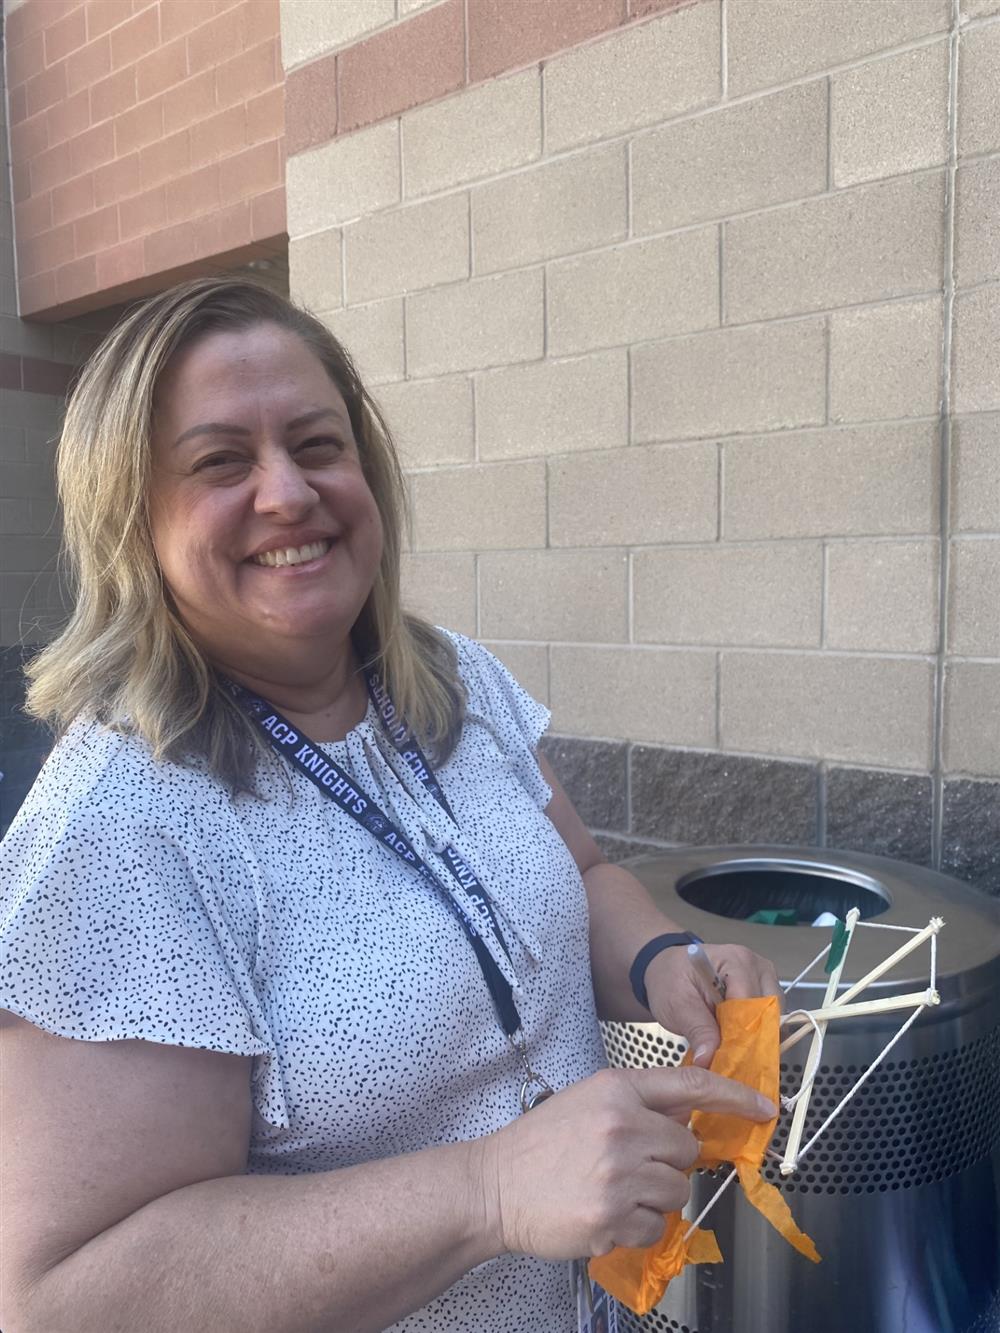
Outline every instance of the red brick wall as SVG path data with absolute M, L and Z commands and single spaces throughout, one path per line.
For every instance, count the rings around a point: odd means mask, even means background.
M 278 0 L 27 0 L 5 20 L 16 243 L 21 314 L 56 319 L 152 290 L 165 280 L 204 271 L 209 261 L 243 262 L 284 249 L 284 88 L 280 54 Z
M 298 153 L 451 93 L 533 63 L 654 13 L 680 8 L 699 0 L 442 0 L 438 3 L 387 25 L 373 35 L 297 66 L 287 76 L 286 100 L 289 155 Z M 315 0 L 333 5 L 338 0 Z

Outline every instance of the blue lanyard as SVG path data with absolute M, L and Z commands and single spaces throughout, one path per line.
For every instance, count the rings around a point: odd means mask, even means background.
M 292 725 L 271 704 L 232 681 L 226 681 L 231 693 L 272 747 L 377 840 L 385 844 L 432 887 L 459 922 L 476 955 L 504 1033 L 513 1040 L 522 1026 L 511 988 L 484 941 L 480 928 L 397 826 L 359 786 L 354 778 L 319 750 L 316 744 Z M 381 718 L 384 733 L 404 762 L 453 822 L 457 822 L 433 771 L 376 674 L 365 674 L 369 694 Z M 473 871 L 450 844 L 439 853 L 446 867 L 465 893 L 472 898 L 506 955 L 510 954 L 488 896 Z

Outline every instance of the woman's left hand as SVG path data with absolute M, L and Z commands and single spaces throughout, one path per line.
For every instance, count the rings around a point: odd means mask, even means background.
M 650 1010 L 655 1020 L 668 1030 L 685 1037 L 689 1042 L 695 1065 L 709 1066 L 721 1039 L 715 1016 L 715 1005 L 721 998 L 717 990 L 703 978 L 683 947 L 667 948 L 654 957 L 646 970 L 645 981 Z M 718 974 L 726 983 L 726 999 L 747 998 L 765 995 L 781 995 L 775 968 L 770 961 L 742 946 L 705 944 L 704 948 Z

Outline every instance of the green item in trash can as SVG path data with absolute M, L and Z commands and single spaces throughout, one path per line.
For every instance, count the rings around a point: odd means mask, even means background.
M 843 957 L 849 938 L 849 934 L 845 922 L 839 919 L 833 929 L 833 938 L 830 950 L 826 961 L 824 970 L 828 974 L 832 973 Z
M 759 924 L 787 926 L 793 926 L 799 923 L 797 913 L 794 909 L 759 909 L 746 918 L 747 922 Z

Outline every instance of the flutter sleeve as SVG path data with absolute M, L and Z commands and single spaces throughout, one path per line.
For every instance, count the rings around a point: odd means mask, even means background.
M 458 654 L 460 671 L 468 693 L 468 719 L 490 728 L 517 779 L 540 808 L 545 809 L 552 797 L 552 791 L 542 774 L 536 759 L 537 747 L 549 724 L 551 712 L 526 692 L 497 657 L 480 644 L 463 636 L 451 633 L 450 637 Z
M 285 1117 L 271 1034 L 252 984 L 256 931 L 253 890 L 238 847 L 228 847 L 196 810 L 170 798 L 178 793 L 150 782 L 141 793 L 104 771 L 89 785 L 78 782 L 82 754 L 61 757 L 56 751 L 0 847 L 0 1006 L 58 1036 L 88 1041 L 136 1039 L 255 1057 L 255 1101 L 266 1118 L 279 1125 Z

